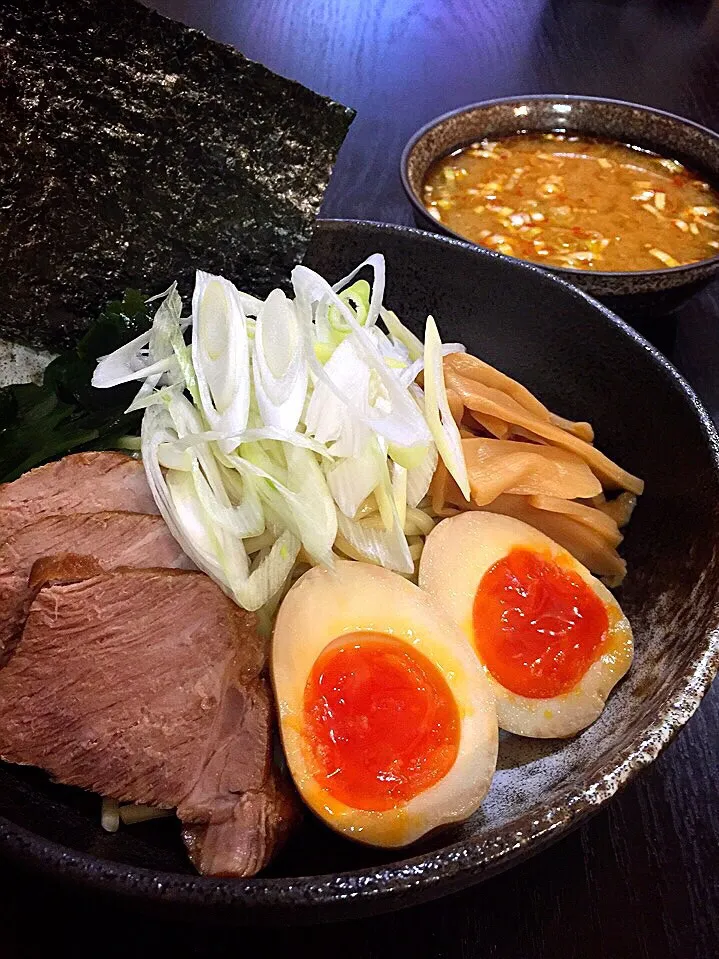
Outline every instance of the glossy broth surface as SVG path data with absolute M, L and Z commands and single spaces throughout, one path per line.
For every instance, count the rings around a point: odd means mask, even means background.
M 689 264 L 719 254 L 719 193 L 679 162 L 621 143 L 560 133 L 528 133 L 472 144 L 436 161 L 429 169 L 423 188 L 423 202 L 432 216 L 441 223 L 478 244 L 520 258 L 559 267 L 603 271 L 650 270 Z

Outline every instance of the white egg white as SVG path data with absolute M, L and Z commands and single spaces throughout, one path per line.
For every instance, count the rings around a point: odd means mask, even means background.
M 291 774 L 303 799 L 318 817 L 347 837 L 368 844 L 389 847 L 406 845 L 439 826 L 466 819 L 478 808 L 487 793 L 496 767 L 498 734 L 495 704 L 483 670 L 463 635 L 426 593 L 397 574 L 373 565 L 339 560 L 332 571 L 317 566 L 302 576 L 285 597 L 278 614 L 272 640 L 271 667 L 279 713 L 281 735 Z M 313 753 L 303 726 L 305 688 L 314 664 L 327 645 L 344 634 L 374 630 L 406 643 L 425 656 L 441 673 L 455 699 L 460 715 L 460 734 L 457 759 L 442 780 L 406 802 L 388 811 L 370 811 L 352 808 L 332 795 L 318 780 Z
M 633 658 L 633 639 L 630 625 L 616 600 L 603 584 L 565 550 L 545 535 L 526 524 L 511 517 L 484 512 L 466 512 L 442 521 L 428 536 L 420 562 L 419 585 L 430 594 L 459 627 L 475 649 L 473 618 L 473 608 L 477 589 L 485 572 L 515 548 L 534 550 L 553 559 L 582 578 L 601 600 L 608 614 L 609 628 L 606 642 L 602 646 L 598 656 L 574 688 L 563 694 L 548 698 L 532 698 L 519 695 L 505 688 L 484 668 L 496 699 L 499 728 L 524 736 L 538 738 L 555 738 L 572 736 L 595 721 L 601 713 L 611 690 L 629 669 Z

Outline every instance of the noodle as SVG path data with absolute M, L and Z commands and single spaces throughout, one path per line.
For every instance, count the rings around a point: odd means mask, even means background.
M 175 811 L 152 806 L 136 804 L 129 804 L 121 807 L 119 813 L 121 821 L 125 825 L 132 825 L 153 820 L 172 817 Z
M 114 833 L 118 831 L 121 824 L 126 825 L 132 825 L 153 820 L 172 817 L 175 811 L 152 806 L 132 803 L 121 804 L 113 798 L 102 797 L 101 826 L 107 832 Z
M 120 826 L 120 809 L 119 804 L 115 799 L 103 798 L 101 809 L 101 825 L 104 830 L 109 833 L 114 833 L 118 831 Z

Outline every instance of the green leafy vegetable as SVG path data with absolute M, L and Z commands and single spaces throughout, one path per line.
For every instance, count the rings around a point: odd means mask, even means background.
M 113 352 L 128 340 L 149 327 L 153 308 L 137 290 L 127 290 L 123 299 L 110 302 L 76 347 L 60 354 L 46 367 L 42 385 L 30 384 L 11 385 L 0 390 L 0 482 L 7 482 L 15 479 L 27 470 L 71 452 L 94 449 L 113 449 L 124 435 L 138 433 L 143 411 L 124 414 L 136 391 L 132 383 L 108 389 L 96 389 L 90 383 L 99 357 Z

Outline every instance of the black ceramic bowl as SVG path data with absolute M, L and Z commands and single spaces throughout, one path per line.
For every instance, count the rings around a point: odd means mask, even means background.
M 600 720 L 568 742 L 527 740 L 507 735 L 502 738 L 498 771 L 487 801 L 468 822 L 404 852 L 366 849 L 332 834 L 311 817 L 267 875 L 242 882 L 193 876 L 173 821 L 128 827 L 111 836 L 100 830 L 98 798 L 52 784 L 38 772 L 0 764 L 0 854 L 55 876 L 175 914 L 242 922 L 310 921 L 390 910 L 444 895 L 499 872 L 556 840 L 597 809 L 655 757 L 692 714 L 713 677 L 719 657 L 719 459 L 717 435 L 693 392 L 660 354 L 602 306 L 542 270 L 462 243 L 406 228 L 354 222 L 320 222 L 306 262 L 330 278 L 340 278 L 370 253 L 381 251 L 387 259 L 387 303 L 419 333 L 430 310 L 447 340 L 463 340 L 468 348 L 519 379 L 561 414 L 594 423 L 600 448 L 646 480 L 646 491 L 630 524 L 625 546 L 630 573 L 619 597 L 635 628 L 636 658 L 632 670 L 612 695 Z
M 457 148 L 485 137 L 494 138 L 526 131 L 535 132 L 567 131 L 629 143 L 680 161 L 715 185 L 719 184 L 719 135 L 708 129 L 669 113 L 640 105 L 616 100 L 581 96 L 543 95 L 500 99 L 478 103 L 443 115 L 423 127 L 408 141 L 401 158 L 401 176 L 404 189 L 414 208 L 415 220 L 422 228 L 464 239 L 429 215 L 422 201 L 422 185 L 430 163 Z M 585 271 L 549 266 L 544 268 L 562 277 L 627 316 L 648 317 L 669 313 L 705 285 L 719 270 L 719 255 L 685 266 L 644 271 L 620 272 Z

